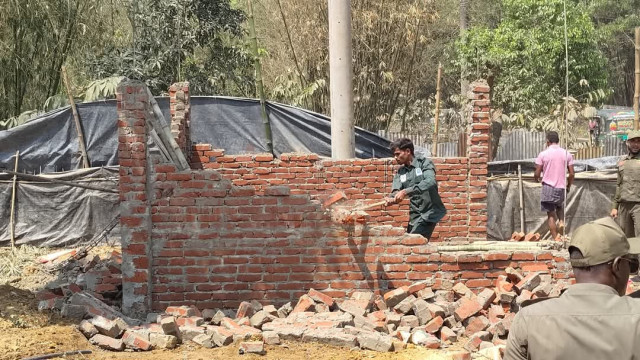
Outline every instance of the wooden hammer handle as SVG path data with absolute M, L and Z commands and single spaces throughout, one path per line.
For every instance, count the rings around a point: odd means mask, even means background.
M 361 211 L 366 210 L 377 207 L 381 205 L 383 205 L 387 202 L 384 200 L 377 202 L 367 205 L 363 206 L 353 209 L 353 211 Z

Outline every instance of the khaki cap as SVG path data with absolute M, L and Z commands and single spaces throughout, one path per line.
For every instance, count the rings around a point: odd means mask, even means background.
M 633 131 L 629 131 L 627 135 L 627 140 L 630 140 L 636 138 L 640 138 L 640 130 L 631 130 Z
M 618 257 L 624 256 L 629 254 L 634 255 L 640 254 L 640 241 L 629 242 L 623 231 L 613 219 L 609 217 L 605 217 L 585 224 L 577 228 L 574 232 L 568 249 L 575 246 L 583 255 L 583 259 L 570 259 L 572 267 L 584 267 L 593 266 L 609 262 Z

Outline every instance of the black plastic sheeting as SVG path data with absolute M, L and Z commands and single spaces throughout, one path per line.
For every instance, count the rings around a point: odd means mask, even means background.
M 16 187 L 15 232 L 16 243 L 47 246 L 68 246 L 80 243 L 85 244 L 96 235 L 101 233 L 119 213 L 119 194 L 52 183 L 19 180 Z M 42 176 L 52 179 L 71 181 L 106 189 L 117 190 L 119 177 L 118 171 L 117 167 L 93 168 Z M 10 241 L 10 210 L 12 187 L 12 176 L 0 173 L 0 245 L 7 246 Z M 116 238 L 119 234 L 119 226 L 110 235 Z
M 25 124 L 0 133 L 0 168 L 13 169 L 16 149 L 20 151 L 19 171 L 51 173 L 80 168 L 81 158 L 78 146 L 77 133 L 70 108 L 66 107 L 44 114 Z M 225 97 L 191 97 L 191 142 L 212 144 L 216 148 L 224 149 L 226 154 L 267 153 L 265 130 L 260 113 L 260 103 L 256 100 Z M 294 107 L 268 102 L 266 107 L 272 130 L 275 156 L 289 152 L 315 153 L 321 156 L 331 157 L 330 119 L 322 115 Z M 78 104 L 77 108 L 83 129 L 89 159 L 92 167 L 118 165 L 117 152 L 117 117 L 115 100 Z M 390 157 L 389 140 L 356 127 L 356 157 L 361 158 Z M 156 98 L 165 117 L 164 121 L 169 122 L 169 98 Z
M 616 185 L 616 171 L 607 171 L 603 172 L 578 174 L 567 197 L 566 208 L 566 223 L 569 234 L 579 226 L 596 219 L 609 215 L 612 199 Z M 493 240 L 506 240 L 510 238 L 512 233 L 521 229 L 519 190 L 517 177 L 508 177 L 489 180 L 487 197 L 488 213 L 487 236 Z M 546 213 L 540 209 L 540 200 L 541 184 L 528 180 L 523 181 L 524 226 L 525 232 L 538 232 L 544 237 L 550 238 Z

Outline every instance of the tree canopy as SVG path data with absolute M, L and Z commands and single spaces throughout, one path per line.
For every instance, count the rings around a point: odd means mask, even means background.
M 608 91 L 606 60 L 598 45 L 596 31 L 587 7 L 580 2 L 569 0 L 567 8 L 567 35 L 568 51 L 565 55 L 565 38 L 563 10 L 563 0 L 502 0 L 502 19 L 495 29 L 479 26 L 470 30 L 465 38 L 459 41 L 460 60 L 469 72 L 466 77 L 487 77 L 492 85 L 493 100 L 495 105 L 503 108 L 505 112 L 517 112 L 534 115 L 546 113 L 565 96 L 566 55 L 568 55 L 569 75 L 569 94 L 581 100 L 588 100 L 588 95 L 599 90 Z

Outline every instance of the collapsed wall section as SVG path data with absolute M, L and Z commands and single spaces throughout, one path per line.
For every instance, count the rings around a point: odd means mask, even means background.
M 322 206 L 321 200 L 342 189 L 352 202 L 380 199 L 388 193 L 395 168 L 389 159 L 357 159 L 336 161 L 321 159 L 315 154 L 286 154 L 275 160 L 271 154 L 228 156 L 206 143 L 192 146 L 191 169 L 179 172 L 175 166 L 150 157 L 147 147 L 147 117 L 151 115 L 145 86 L 138 82 L 125 82 L 118 89 L 121 224 L 123 253 L 123 311 L 132 315 L 163 309 L 170 305 L 194 304 L 202 308 L 235 307 L 240 301 L 253 299 L 275 304 L 293 301 L 313 287 L 335 297 L 343 297 L 356 288 L 382 292 L 428 278 L 435 279 L 435 289 L 451 287 L 453 282 L 464 281 L 471 289 L 486 286 L 508 266 L 527 270 L 527 266 L 541 266 L 558 278 L 564 271 L 560 255 L 543 252 L 539 254 L 491 253 L 476 255 L 437 253 L 433 244 L 453 238 L 486 238 L 486 165 L 488 150 L 488 87 L 481 83 L 472 85 L 469 130 L 469 157 L 435 160 L 440 191 L 449 215 L 437 226 L 432 245 L 421 236 L 404 234 L 409 211 L 406 204 L 370 211 L 370 218 L 364 224 L 343 224 L 332 221 L 330 212 Z M 182 149 L 188 136 L 183 133 L 189 126 L 179 124 L 189 117 L 172 120 L 172 129 Z M 170 96 L 186 95 L 181 101 L 183 114 L 188 114 L 188 86 L 183 84 Z

